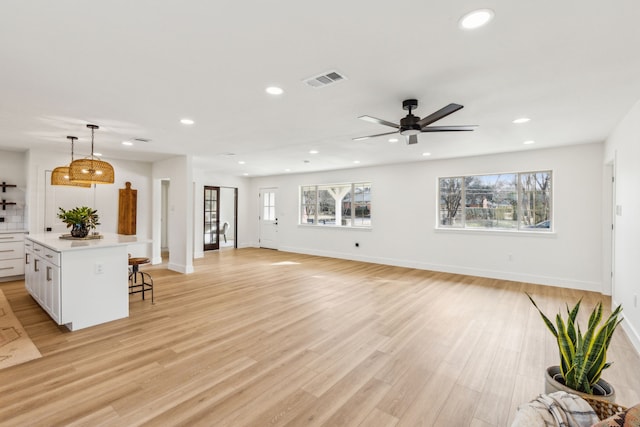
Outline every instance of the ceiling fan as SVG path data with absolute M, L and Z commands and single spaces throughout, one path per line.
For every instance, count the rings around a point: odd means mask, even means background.
M 433 113 L 421 119 L 412 114 L 412 110 L 418 107 L 418 101 L 414 99 L 403 100 L 402 106 L 404 110 L 408 110 L 408 114 L 400 120 L 400 125 L 388 121 L 365 115 L 357 118 L 370 122 L 384 125 L 397 129 L 396 131 L 373 135 L 355 138 L 352 140 L 361 140 L 379 136 L 390 135 L 398 132 L 407 138 L 407 144 L 416 144 L 418 141 L 417 137 L 418 133 L 437 132 L 460 131 L 473 131 L 476 125 L 460 126 L 428 126 L 431 124 L 463 108 L 463 106 L 458 104 L 452 103 Z

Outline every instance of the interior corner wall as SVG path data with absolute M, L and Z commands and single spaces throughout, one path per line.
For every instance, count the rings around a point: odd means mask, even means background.
M 168 210 L 169 234 L 168 238 L 169 252 L 169 260 L 167 268 L 171 270 L 183 273 L 193 273 L 193 227 L 194 223 L 193 216 L 194 205 L 193 192 L 193 174 L 190 156 L 177 156 L 165 160 L 154 162 L 152 168 L 154 203 L 154 207 L 160 208 L 161 204 L 162 191 L 161 180 L 169 180 L 168 203 Z M 159 253 L 161 242 L 160 235 L 161 231 L 160 218 L 160 211 L 153 215 L 153 245 L 154 261 Z
M 597 143 L 511 153 L 442 160 L 430 160 L 403 164 L 340 170 L 327 172 L 256 178 L 251 181 L 255 195 L 260 187 L 278 187 L 279 199 L 276 207 L 278 220 L 278 245 L 280 250 L 400 266 L 565 287 L 600 292 L 602 288 L 602 210 L 600 205 L 602 190 L 602 143 Z M 437 215 L 437 185 L 439 177 L 528 171 L 553 170 L 553 209 L 555 233 L 528 233 L 436 229 Z M 299 185 L 372 182 L 372 226 L 371 230 L 298 225 Z M 257 198 L 251 210 L 257 212 Z
M 640 102 L 639 100 L 618 125 L 605 144 L 605 163 L 614 161 L 615 170 L 615 196 L 616 214 L 614 218 L 614 229 L 613 286 L 612 299 L 614 304 L 622 304 L 624 320 L 622 325 L 632 340 L 636 348 L 640 353 L 640 287 L 637 274 L 638 268 L 636 264 L 640 258 L 640 247 L 637 243 L 640 239 L 640 199 L 639 195 L 640 169 L 637 164 L 640 160 L 640 129 L 638 125 L 640 121 Z

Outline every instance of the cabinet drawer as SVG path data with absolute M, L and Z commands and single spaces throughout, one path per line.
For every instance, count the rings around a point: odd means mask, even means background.
M 30 240 L 25 240 L 24 242 L 25 250 L 29 251 L 33 251 L 34 243 Z
M 53 264 L 53 265 L 60 266 L 60 253 L 52 250 L 46 247 L 43 247 L 43 252 L 41 253 L 44 259 L 49 262 Z
M 24 241 L 24 233 L 0 233 L 0 242 L 11 242 L 18 241 L 20 242 Z
M 24 251 L 24 245 L 22 241 L 12 241 L 6 242 L 0 241 L 0 260 L 15 259 L 23 257 Z
M 20 259 L 4 260 L 0 260 L 0 277 L 4 277 L 20 275 L 24 275 L 24 261 L 21 257 Z
M 36 255 L 43 256 L 44 252 L 44 247 L 41 245 L 37 243 L 33 243 L 33 250 Z

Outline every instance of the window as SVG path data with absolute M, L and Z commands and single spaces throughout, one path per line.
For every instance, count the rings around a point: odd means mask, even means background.
M 533 172 L 447 177 L 439 179 L 439 228 L 494 229 L 501 229 L 519 231 L 550 231 L 552 227 L 551 197 L 552 171 Z
M 371 183 L 351 183 L 349 184 L 300 186 L 300 224 L 326 226 L 355 227 L 371 227 Z
M 263 220 L 271 221 L 275 220 L 275 192 L 264 192 L 263 195 Z

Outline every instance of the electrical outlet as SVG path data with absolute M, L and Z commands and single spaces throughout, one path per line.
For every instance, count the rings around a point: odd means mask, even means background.
M 359 243 L 357 241 L 355 244 L 355 247 L 359 247 Z
M 104 267 L 102 263 L 96 263 L 95 266 L 95 274 L 103 274 L 104 272 Z
M 4 222 L 5 220 L 5 218 L 4 217 L 0 217 L 0 222 Z

